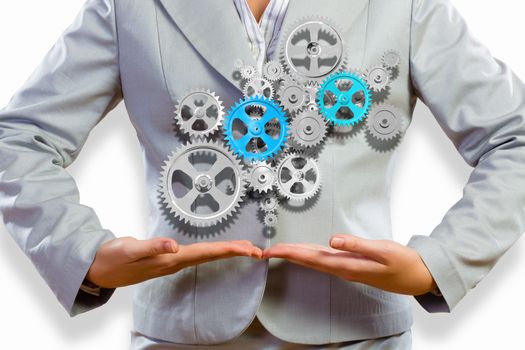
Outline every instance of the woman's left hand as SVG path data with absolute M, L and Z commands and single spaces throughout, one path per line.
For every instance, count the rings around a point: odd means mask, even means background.
M 263 258 L 283 258 L 300 265 L 337 276 L 346 280 L 364 283 L 388 291 L 402 294 L 415 295 L 425 294 L 436 287 L 435 281 L 418 253 L 413 249 L 391 240 L 370 240 L 351 235 L 336 235 L 331 238 L 329 247 L 315 244 L 287 243 L 279 243 L 263 251 Z

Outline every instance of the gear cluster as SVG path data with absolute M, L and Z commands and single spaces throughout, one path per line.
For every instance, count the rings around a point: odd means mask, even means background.
M 340 29 L 327 18 L 309 17 L 301 20 L 290 28 L 280 44 L 279 58 L 265 63 L 261 70 L 238 59 L 234 63 L 234 68 L 240 73 L 243 96 L 225 112 L 220 99 L 214 92 L 204 89 L 191 90 L 176 103 L 174 118 L 180 132 L 190 137 L 190 142 L 172 151 L 162 167 L 159 190 L 163 200 L 175 217 L 192 226 L 207 227 L 222 223 L 234 214 L 249 194 L 258 200 L 264 223 L 269 228 L 278 223 L 277 211 L 282 201 L 309 201 L 319 193 L 321 186 L 321 174 L 316 157 L 333 127 L 351 127 L 365 120 L 370 136 L 379 141 L 391 140 L 400 134 L 404 128 L 402 111 L 393 105 L 378 101 L 375 95 L 387 92 L 401 61 L 401 55 L 396 50 L 386 50 L 379 63 L 361 71 L 347 68 L 348 61 Z

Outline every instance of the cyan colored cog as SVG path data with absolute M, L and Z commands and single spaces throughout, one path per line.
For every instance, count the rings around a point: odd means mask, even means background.
M 369 88 L 366 82 L 358 73 L 349 71 L 343 71 L 328 76 L 321 84 L 318 90 L 317 97 L 317 103 L 320 111 L 325 117 L 330 122 L 337 126 L 349 126 L 354 125 L 363 119 L 367 114 L 370 109 L 372 102 L 372 96 Z
M 240 100 L 232 106 L 225 117 L 224 124 L 224 133 L 226 141 L 234 153 L 248 160 L 255 161 L 268 161 L 279 153 L 285 146 L 288 140 L 289 126 L 285 113 L 282 108 L 272 100 L 260 95 L 254 95 Z

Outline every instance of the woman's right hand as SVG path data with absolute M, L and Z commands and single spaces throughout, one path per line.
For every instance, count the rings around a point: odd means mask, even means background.
M 86 276 L 87 280 L 103 288 L 116 288 L 138 283 L 153 278 L 172 274 L 186 267 L 220 259 L 238 256 L 247 256 L 257 258 L 262 258 L 262 250 L 247 240 L 208 242 L 202 242 L 186 245 L 179 245 L 174 239 L 163 237 L 157 237 L 145 240 L 141 240 L 131 237 L 123 237 L 111 240 L 101 245 Z

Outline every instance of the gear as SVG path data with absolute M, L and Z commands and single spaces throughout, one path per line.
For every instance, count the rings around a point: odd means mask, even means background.
M 241 58 L 237 58 L 234 62 L 234 67 L 238 69 L 240 69 L 244 66 L 244 62 Z
M 270 164 L 263 162 L 254 162 L 251 166 L 249 172 L 248 183 L 250 188 L 259 193 L 265 193 L 273 189 L 276 182 L 276 175 Z
M 280 194 L 284 197 L 291 200 L 307 200 L 315 196 L 320 189 L 321 181 L 319 169 L 315 160 L 311 157 L 302 152 L 294 152 L 286 155 L 279 163 L 276 168 L 277 174 L 277 187 Z
M 385 90 L 388 85 L 390 81 L 390 75 L 386 68 L 379 66 L 373 66 L 366 70 L 364 75 L 367 82 L 370 88 L 375 91 L 379 92 Z
M 396 67 L 400 64 L 401 58 L 401 57 L 398 51 L 394 50 L 388 50 L 383 54 L 382 58 L 382 62 L 383 66 L 389 69 L 392 69 Z
M 271 60 L 271 61 L 266 62 L 263 67 L 263 76 L 270 81 L 276 81 L 280 79 L 283 75 L 284 73 L 284 69 L 281 63 L 275 60 Z
M 222 144 L 197 140 L 196 142 L 180 147 L 172 152 L 162 167 L 159 190 L 163 199 L 172 213 L 181 220 L 193 226 L 202 227 L 208 227 L 219 223 L 231 216 L 238 208 L 246 191 L 246 184 L 245 179 L 247 175 L 240 160 Z
M 176 123 L 182 132 L 193 137 L 205 137 L 210 135 L 217 131 L 221 125 L 224 114 L 224 109 L 221 102 L 214 92 L 202 89 L 198 89 L 189 92 L 175 105 L 174 116 Z
M 267 80 L 263 78 L 259 77 L 254 77 L 247 82 L 244 87 L 243 93 L 245 97 L 249 97 L 255 95 L 260 95 L 265 97 L 269 99 L 273 99 L 274 89 L 271 83 Z
M 326 137 L 328 129 L 326 120 L 319 114 L 317 110 L 312 110 L 306 109 L 298 113 L 292 120 L 290 125 L 292 138 L 295 143 L 304 148 L 307 148 L 319 145 Z
M 261 96 L 252 96 L 240 100 L 234 105 L 230 109 L 225 118 L 224 125 L 224 133 L 226 141 L 234 153 L 239 155 L 249 161 L 267 161 L 278 154 L 287 145 L 289 130 L 289 126 L 284 112 L 281 107 L 271 100 Z M 246 111 L 258 105 L 263 111 L 262 116 L 253 117 Z M 274 134 L 269 132 L 266 124 L 278 122 L 279 130 Z M 251 149 L 251 142 L 255 142 L 259 146 L 256 152 Z
M 336 126 L 349 126 L 354 125 L 363 119 L 367 115 L 372 103 L 372 97 L 368 85 L 357 71 L 344 71 L 346 72 L 335 73 L 326 78 L 320 85 L 317 96 L 317 102 L 320 112 L 332 123 Z
M 290 113 L 295 112 L 304 107 L 308 99 L 308 95 L 307 91 L 303 85 L 296 82 L 291 77 L 287 76 L 281 83 L 278 90 L 277 97 L 284 109 Z
M 245 65 L 240 68 L 240 72 L 243 79 L 249 80 L 256 77 L 258 75 L 258 71 L 257 70 L 254 66 L 250 65 Z
M 395 106 L 388 104 L 380 104 L 372 108 L 368 116 L 366 125 L 372 136 L 380 140 L 388 140 L 394 138 L 400 133 L 404 126 L 402 116 L 402 112 Z
M 313 110 L 317 111 L 318 110 L 316 100 L 317 93 L 319 88 L 319 83 L 315 82 L 308 82 L 305 87 L 307 94 L 307 98 L 306 109 L 313 111 Z
M 339 28 L 327 19 L 318 17 L 308 17 L 296 22 L 286 33 L 283 37 L 283 41 L 280 43 L 282 63 L 288 73 L 296 73 L 310 81 L 318 81 L 322 80 L 324 76 L 339 71 L 344 65 L 346 60 L 344 47 Z
M 269 193 L 267 194 L 261 198 L 259 205 L 261 209 L 265 212 L 268 212 L 276 210 L 279 203 L 277 196 L 273 193 Z
M 264 217 L 264 222 L 265 226 L 270 227 L 275 227 L 278 222 L 278 218 L 275 212 L 267 212 Z

